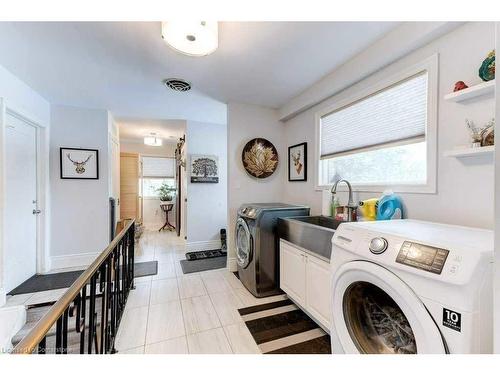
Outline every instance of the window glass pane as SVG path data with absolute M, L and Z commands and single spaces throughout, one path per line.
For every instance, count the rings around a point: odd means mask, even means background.
M 175 179 L 161 178 L 144 178 L 143 181 L 143 187 L 144 197 L 159 197 L 157 190 L 163 183 L 167 183 L 170 187 L 175 187 Z
M 340 178 L 346 179 L 353 184 L 363 185 L 391 185 L 422 184 L 426 183 L 427 170 L 426 165 L 426 142 L 415 143 L 368 151 L 361 152 L 354 154 L 346 155 L 324 160 L 320 160 L 320 185 L 328 185 L 333 183 Z

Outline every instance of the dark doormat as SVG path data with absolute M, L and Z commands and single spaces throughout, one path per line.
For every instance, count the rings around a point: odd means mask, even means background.
M 190 261 L 211 258 L 227 256 L 227 253 L 222 251 L 221 249 L 217 249 L 215 250 L 207 250 L 191 252 L 186 253 L 186 259 Z
M 251 334 L 262 353 L 267 354 L 331 354 L 330 336 L 324 331 L 289 299 L 285 299 L 280 301 L 244 308 L 238 310 Z
M 227 256 L 223 256 L 219 257 L 211 258 L 196 260 L 190 260 L 192 261 L 184 260 L 180 260 L 181 267 L 184 274 L 186 274 L 216 269 L 225 268 L 227 260 Z
M 73 271 L 42 275 L 34 275 L 10 292 L 7 294 L 14 295 L 23 294 L 70 287 L 84 271 L 82 269 L 77 271 Z M 149 262 L 140 262 L 135 264 L 134 272 L 136 277 L 156 275 L 158 270 L 158 261 L 151 261 Z

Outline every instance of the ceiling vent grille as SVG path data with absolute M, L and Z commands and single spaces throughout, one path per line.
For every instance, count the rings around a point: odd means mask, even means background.
M 188 82 L 184 80 L 177 78 L 169 78 L 164 80 L 163 81 L 164 85 L 171 89 L 175 91 L 181 92 L 185 92 L 190 90 L 192 85 Z

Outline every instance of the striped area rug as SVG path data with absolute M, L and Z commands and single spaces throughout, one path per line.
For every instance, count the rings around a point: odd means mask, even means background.
M 331 354 L 330 336 L 324 331 L 289 299 L 279 301 L 245 308 L 238 310 L 258 346 L 262 353 L 267 354 Z

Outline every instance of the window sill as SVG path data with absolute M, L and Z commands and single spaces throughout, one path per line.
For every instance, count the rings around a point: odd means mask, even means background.
M 436 189 L 434 186 L 426 185 L 352 185 L 353 192 L 366 193 L 382 193 L 385 191 L 389 190 L 395 193 L 401 193 L 424 194 L 436 194 Z M 316 185 L 316 191 L 331 190 L 333 185 Z M 338 186 L 337 192 L 348 192 L 347 186 L 344 184 Z

